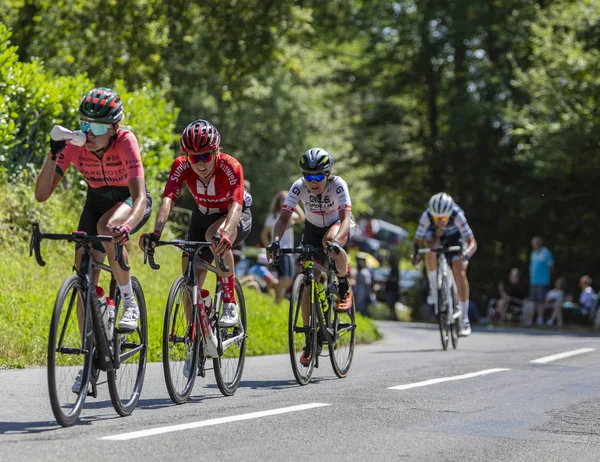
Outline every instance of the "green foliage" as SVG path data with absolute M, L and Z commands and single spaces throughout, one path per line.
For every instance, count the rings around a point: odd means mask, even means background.
M 47 263 L 45 268 L 38 267 L 34 259 L 27 256 L 27 247 L 22 243 L 0 253 L 0 264 L 4 269 L 0 275 L 0 303 L 3 308 L 0 312 L 0 368 L 11 367 L 44 366 L 47 359 L 47 339 L 54 300 L 62 280 L 72 272 L 73 248 L 65 243 L 44 241 L 42 245 L 42 254 Z M 162 361 L 162 332 L 165 306 L 171 283 L 181 273 L 180 252 L 174 249 L 162 248 L 156 253 L 156 259 L 161 265 L 160 271 L 154 271 L 142 263 L 142 256 L 137 246 L 129 245 L 129 250 L 134 273 L 139 279 L 143 287 L 147 305 L 149 328 L 149 361 Z M 288 305 L 284 302 L 276 306 L 271 297 L 251 291 L 245 291 L 248 322 L 248 355 L 261 355 L 287 352 Z M 379 339 L 379 334 L 373 322 L 359 317 L 357 341 L 364 343 Z M 102 274 L 100 284 L 107 289 L 109 282 L 108 275 Z M 208 276 L 206 286 L 212 290 L 215 284 L 213 276 Z

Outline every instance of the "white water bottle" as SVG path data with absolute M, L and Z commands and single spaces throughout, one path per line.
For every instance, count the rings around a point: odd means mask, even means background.
M 202 289 L 201 290 L 201 298 L 204 305 L 207 313 L 209 316 L 210 319 L 213 315 L 212 310 L 212 299 L 208 290 Z
M 73 131 L 59 125 L 55 125 L 52 129 L 50 134 L 52 139 L 56 141 L 68 140 L 72 144 L 78 146 L 82 146 L 87 142 L 87 137 L 85 133 L 79 130 Z
M 115 323 L 115 314 L 116 310 L 115 303 L 110 297 L 106 297 L 107 311 L 108 318 L 107 327 L 107 335 L 109 340 L 112 340 L 114 327 Z
M 108 319 L 107 300 L 103 288 L 99 286 L 95 287 L 98 302 L 98 306 L 102 315 L 102 318 L 105 326 L 108 331 Z

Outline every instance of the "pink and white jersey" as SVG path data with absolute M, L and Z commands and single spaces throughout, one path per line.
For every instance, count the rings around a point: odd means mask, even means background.
M 76 146 L 72 144 L 67 144 L 63 151 L 57 155 L 56 172 L 63 176 L 71 163 L 83 176 L 90 188 L 117 187 L 129 187 L 128 181 L 134 178 L 145 178 L 138 143 L 134 134 L 125 130 L 118 130 L 116 139 L 105 153 L 101 159 L 81 146 Z
M 327 180 L 327 185 L 325 191 L 321 194 L 317 195 L 313 194 L 308 190 L 305 179 L 302 177 L 295 182 L 291 187 L 284 203 L 281 209 L 293 212 L 299 201 L 301 201 L 305 212 L 306 220 L 315 226 L 324 228 L 332 225 L 340 219 L 339 210 L 346 210 L 351 211 L 351 201 L 347 184 L 340 176 L 333 176 Z

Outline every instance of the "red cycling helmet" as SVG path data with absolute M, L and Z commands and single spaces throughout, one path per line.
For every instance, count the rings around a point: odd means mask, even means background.
M 186 154 L 200 154 L 212 151 L 218 151 L 220 146 L 221 136 L 217 129 L 210 122 L 200 119 L 189 124 L 184 130 L 180 139 L 180 143 L 181 151 Z

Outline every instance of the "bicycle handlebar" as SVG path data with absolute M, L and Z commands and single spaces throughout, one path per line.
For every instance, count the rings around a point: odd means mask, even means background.
M 424 253 L 433 252 L 440 253 L 453 252 L 462 251 L 462 247 L 460 246 L 451 246 L 449 247 L 442 246 L 432 249 L 428 248 L 418 249 L 418 253 Z
M 30 242 L 30 258 L 35 252 L 35 257 L 38 264 L 43 267 L 47 264 L 42 258 L 40 244 L 42 239 L 53 240 L 65 240 L 69 242 L 74 242 L 86 246 L 99 242 L 113 242 L 113 236 L 107 236 L 101 235 L 91 236 L 84 232 L 80 231 L 73 232 L 69 234 L 43 233 L 39 230 L 39 223 L 35 221 L 32 225 L 32 234 Z M 115 256 L 121 268 L 125 271 L 130 271 L 130 266 L 123 260 L 123 245 L 115 243 Z
M 315 257 L 318 252 L 322 250 L 322 248 L 308 245 L 306 246 L 301 246 L 293 248 L 280 248 L 278 252 L 281 254 L 298 254 Z M 335 264 L 335 259 L 329 257 L 330 265 L 333 271 L 337 274 L 338 270 Z M 270 264 L 277 263 L 277 255 L 275 258 L 269 262 Z M 331 250 L 328 243 L 328 250 Z
M 156 270 L 160 269 L 160 265 L 156 264 L 154 258 L 155 248 L 159 246 L 171 245 L 175 246 L 188 253 L 197 253 L 204 247 L 211 246 L 213 242 L 188 241 L 184 240 L 166 241 L 159 241 L 154 248 L 150 248 L 150 239 L 146 237 L 144 244 L 145 251 L 144 252 L 144 263 L 146 263 L 146 258 L 147 256 L 148 263 L 152 269 Z M 224 260 L 221 256 L 217 256 L 217 262 L 220 269 L 224 272 L 230 272 L 230 267 L 225 264 Z

